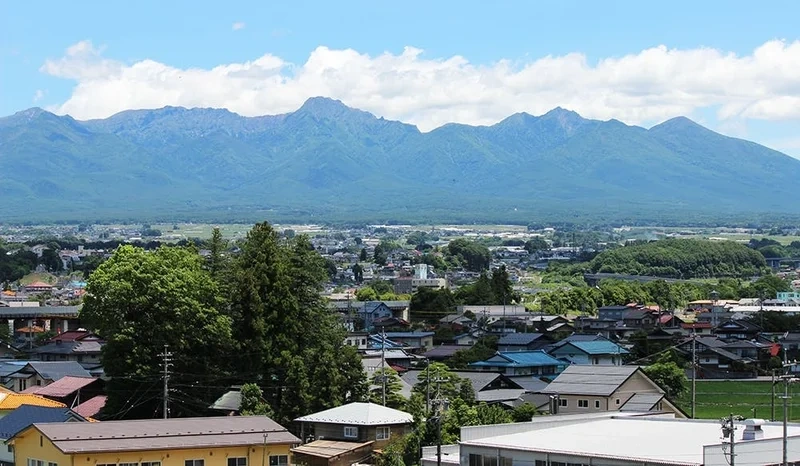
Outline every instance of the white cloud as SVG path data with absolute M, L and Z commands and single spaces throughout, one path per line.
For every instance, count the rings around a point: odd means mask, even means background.
M 232 30 L 236 31 L 244 29 L 246 26 L 247 25 L 243 22 L 236 22 L 232 24 Z
M 194 107 L 223 107 L 246 116 L 293 112 L 309 97 L 320 95 L 340 99 L 350 106 L 370 111 L 377 115 L 416 124 L 425 131 L 446 123 L 491 124 L 513 113 L 523 111 L 538 115 L 558 106 L 572 109 L 587 117 L 604 119 L 615 118 L 631 124 L 647 124 L 708 107 L 717 108 L 717 118 L 722 121 L 754 119 L 781 120 L 800 118 L 800 42 L 769 41 L 744 57 L 709 48 L 680 50 L 659 46 L 626 56 L 605 58 L 593 64 L 581 53 L 545 57 L 521 62 L 502 60 L 489 65 L 475 65 L 459 55 L 447 58 L 427 58 L 420 49 L 408 47 L 401 52 L 370 56 L 351 49 L 335 50 L 318 46 L 304 64 L 291 64 L 269 53 L 249 62 L 224 64 L 211 69 L 181 69 L 147 59 L 130 64 L 106 57 L 86 40 L 70 47 L 63 58 L 47 60 L 40 70 L 48 74 L 77 82 L 71 97 L 53 110 L 82 119 L 105 117 L 125 109 L 161 107 L 167 105 Z
M 45 96 L 46 95 L 46 91 L 39 89 L 37 89 L 34 94 L 33 101 L 33 103 L 37 103 L 42 100 Z

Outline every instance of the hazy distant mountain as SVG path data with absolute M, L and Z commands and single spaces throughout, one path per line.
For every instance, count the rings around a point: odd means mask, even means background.
M 326 98 L 311 98 L 297 111 L 282 115 L 245 118 L 225 110 L 174 108 L 126 111 L 103 120 L 79 121 L 33 108 L 0 120 L 0 218 L 13 220 L 162 218 L 313 220 L 317 219 L 396 220 L 520 221 L 546 218 L 650 219 L 743 216 L 760 213 L 800 214 L 793 190 L 800 177 L 800 161 L 757 144 L 720 135 L 680 116 L 648 130 L 618 122 L 589 120 L 559 107 L 539 117 L 520 112 L 490 127 L 449 124 L 425 134 L 412 125 L 386 120 Z

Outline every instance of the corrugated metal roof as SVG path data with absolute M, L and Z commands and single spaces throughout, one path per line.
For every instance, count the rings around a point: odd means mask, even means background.
M 29 405 L 49 407 L 66 407 L 63 403 L 51 400 L 35 394 L 18 394 L 12 393 L 8 394 L 4 393 L 0 393 L 0 410 L 9 410 L 16 409 L 23 405 Z
M 91 377 L 91 374 L 82 367 L 78 362 L 72 361 L 44 362 L 37 361 L 33 362 L 29 362 L 27 366 L 28 366 L 38 373 L 42 378 L 50 380 L 56 381 L 66 376 L 85 377 Z
M 554 366 L 563 366 L 567 364 L 553 357 L 541 350 L 533 351 L 507 352 L 498 352 L 496 356 L 488 361 L 482 361 L 468 364 L 471 366 L 478 367 L 531 367 Z
M 256 445 L 263 445 L 265 441 L 264 434 L 267 433 L 266 444 L 300 444 L 300 440 L 270 418 L 262 416 L 220 416 L 222 417 L 162 419 L 70 424 L 58 423 L 37 423 L 33 425 L 60 450 L 65 453 L 89 453 L 115 451 L 134 451 Z
M 327 440 L 317 440 L 291 449 L 292 452 L 316 457 L 329 459 L 361 449 L 365 450 L 371 454 L 370 446 L 375 442 L 373 441 L 363 443 Z
M 98 395 L 88 400 L 74 408 L 74 411 L 80 415 L 87 418 L 92 417 L 98 414 L 106 404 L 107 397 L 102 395 Z
M 636 393 L 620 408 L 620 411 L 649 412 L 660 401 L 664 398 L 664 394 L 650 393 Z
M 92 377 L 80 377 L 66 376 L 46 386 L 40 388 L 35 393 L 42 396 L 58 398 L 65 397 L 77 391 L 98 380 Z
M 547 386 L 540 393 L 570 395 L 590 395 L 609 396 L 640 368 L 636 366 L 581 365 L 580 365 L 570 365 Z
M 405 424 L 413 422 L 413 416 L 408 413 L 372 403 L 351 403 L 349 404 L 340 406 L 316 413 L 300 417 L 294 420 L 300 422 L 323 423 L 335 424 L 376 426 L 380 425 Z
M 513 400 L 519 399 L 525 391 L 524 389 L 495 389 L 491 390 L 486 390 L 477 393 L 477 401 L 490 403 L 495 402 Z

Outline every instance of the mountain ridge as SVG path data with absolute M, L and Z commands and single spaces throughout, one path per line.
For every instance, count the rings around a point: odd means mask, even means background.
M 103 119 L 81 121 L 34 107 L 0 119 L 0 189 L 8 201 L 0 209 L 4 218 L 22 218 L 13 205 L 25 204 L 33 209 L 28 216 L 107 219 L 121 215 L 194 217 L 263 215 L 264 211 L 286 219 L 332 218 L 466 220 L 523 220 L 545 216 L 643 218 L 772 214 L 800 215 L 800 208 L 791 202 L 793 180 L 800 176 L 800 161 L 752 142 L 720 135 L 684 117 L 673 118 L 648 129 L 614 120 L 585 119 L 576 112 L 559 107 L 537 117 L 521 111 L 489 126 L 447 124 L 426 133 L 405 122 L 385 119 L 325 97 L 308 99 L 298 110 L 284 114 L 245 117 L 224 109 L 171 107 L 149 110 L 128 110 Z

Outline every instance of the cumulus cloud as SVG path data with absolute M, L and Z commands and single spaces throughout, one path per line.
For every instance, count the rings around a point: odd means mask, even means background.
M 37 89 L 34 94 L 33 100 L 34 104 L 39 102 L 43 99 L 46 94 L 46 91 L 39 89 Z
M 246 26 L 247 25 L 243 22 L 236 22 L 232 24 L 232 30 L 236 31 L 244 29 Z
M 305 63 L 293 64 L 269 53 L 248 62 L 223 64 L 210 69 L 191 68 L 181 69 L 151 60 L 128 63 L 104 57 L 102 51 L 86 40 L 69 47 L 62 58 L 45 61 L 42 72 L 77 82 L 71 96 L 52 110 L 81 119 L 105 117 L 125 109 L 156 108 L 168 105 L 191 107 L 222 107 L 246 116 L 282 113 L 295 110 L 310 96 L 328 96 L 374 114 L 415 124 L 426 131 L 447 123 L 492 124 L 515 112 L 541 114 L 557 106 L 573 109 L 586 117 L 605 119 L 615 118 L 630 124 L 646 124 L 712 107 L 721 121 L 752 119 L 780 120 L 800 118 L 800 42 L 773 41 L 764 43 L 750 54 L 741 56 L 710 48 L 672 49 L 662 45 L 624 56 L 604 58 L 592 64 L 581 52 L 522 61 L 501 60 L 487 65 L 474 64 L 460 56 L 442 58 L 426 57 L 422 50 L 408 46 L 401 52 L 372 56 L 350 49 L 332 49 L 322 46 L 312 51 Z

